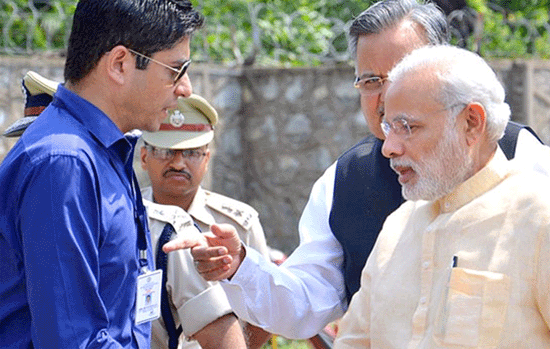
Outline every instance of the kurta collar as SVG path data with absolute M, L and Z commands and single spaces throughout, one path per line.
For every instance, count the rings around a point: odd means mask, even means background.
M 501 149 L 498 146 L 495 154 L 488 164 L 470 178 L 461 184 L 450 193 L 442 198 L 435 201 L 434 204 L 436 210 L 438 209 L 440 213 L 448 213 L 456 210 L 488 191 L 497 185 L 509 175 L 510 171 L 509 163 Z

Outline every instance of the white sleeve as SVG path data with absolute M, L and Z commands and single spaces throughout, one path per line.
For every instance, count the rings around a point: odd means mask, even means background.
M 342 269 L 343 253 L 341 246 L 332 233 L 329 224 L 329 217 L 332 201 L 336 166 L 334 163 L 313 186 L 308 202 L 302 214 L 299 225 L 300 245 L 280 267 L 268 262 L 252 249 L 247 249 L 247 255 L 237 272 L 230 281 L 225 281 L 221 283 L 235 312 L 239 317 L 268 331 L 292 339 L 312 337 L 321 331 L 328 323 L 341 317 L 345 309 L 345 288 Z
M 510 160 L 519 163 L 522 168 L 532 169 L 547 176 L 550 176 L 550 147 L 547 146 L 540 143 L 528 130 L 522 129 L 519 133 L 514 159 Z

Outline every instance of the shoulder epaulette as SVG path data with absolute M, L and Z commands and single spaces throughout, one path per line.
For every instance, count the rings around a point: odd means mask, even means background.
M 193 226 L 193 222 L 192 218 L 189 214 L 179 207 L 175 206 L 158 204 L 144 199 L 143 202 L 146 207 L 148 216 L 153 219 L 172 224 L 172 225 L 177 233 L 181 232 L 185 229 Z
M 233 220 L 246 230 L 250 229 L 253 221 L 258 216 L 258 212 L 248 204 L 242 202 L 223 195 L 205 190 L 206 198 L 206 205 L 212 209 L 232 219 Z

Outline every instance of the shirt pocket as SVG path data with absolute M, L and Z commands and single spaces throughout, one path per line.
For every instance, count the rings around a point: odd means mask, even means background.
M 448 288 L 447 286 L 440 308 L 436 317 L 434 336 L 435 341 L 440 345 L 455 345 L 468 348 L 475 348 L 479 347 L 488 348 L 498 347 L 505 321 L 510 295 L 510 280 L 507 275 L 488 271 L 480 271 L 454 267 L 451 271 Z

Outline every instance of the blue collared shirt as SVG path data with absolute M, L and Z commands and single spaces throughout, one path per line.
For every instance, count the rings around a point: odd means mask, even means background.
M 0 346 L 12 348 L 149 348 L 150 324 L 135 325 L 136 281 L 140 269 L 138 246 L 138 235 L 144 236 L 147 242 L 148 262 L 153 265 L 148 232 L 144 213 L 136 203 L 132 164 L 134 142 L 130 141 L 103 112 L 87 101 L 60 85 L 52 103 L 24 133 L 0 166 Z M 144 222 L 143 229 L 138 228 L 140 219 Z

